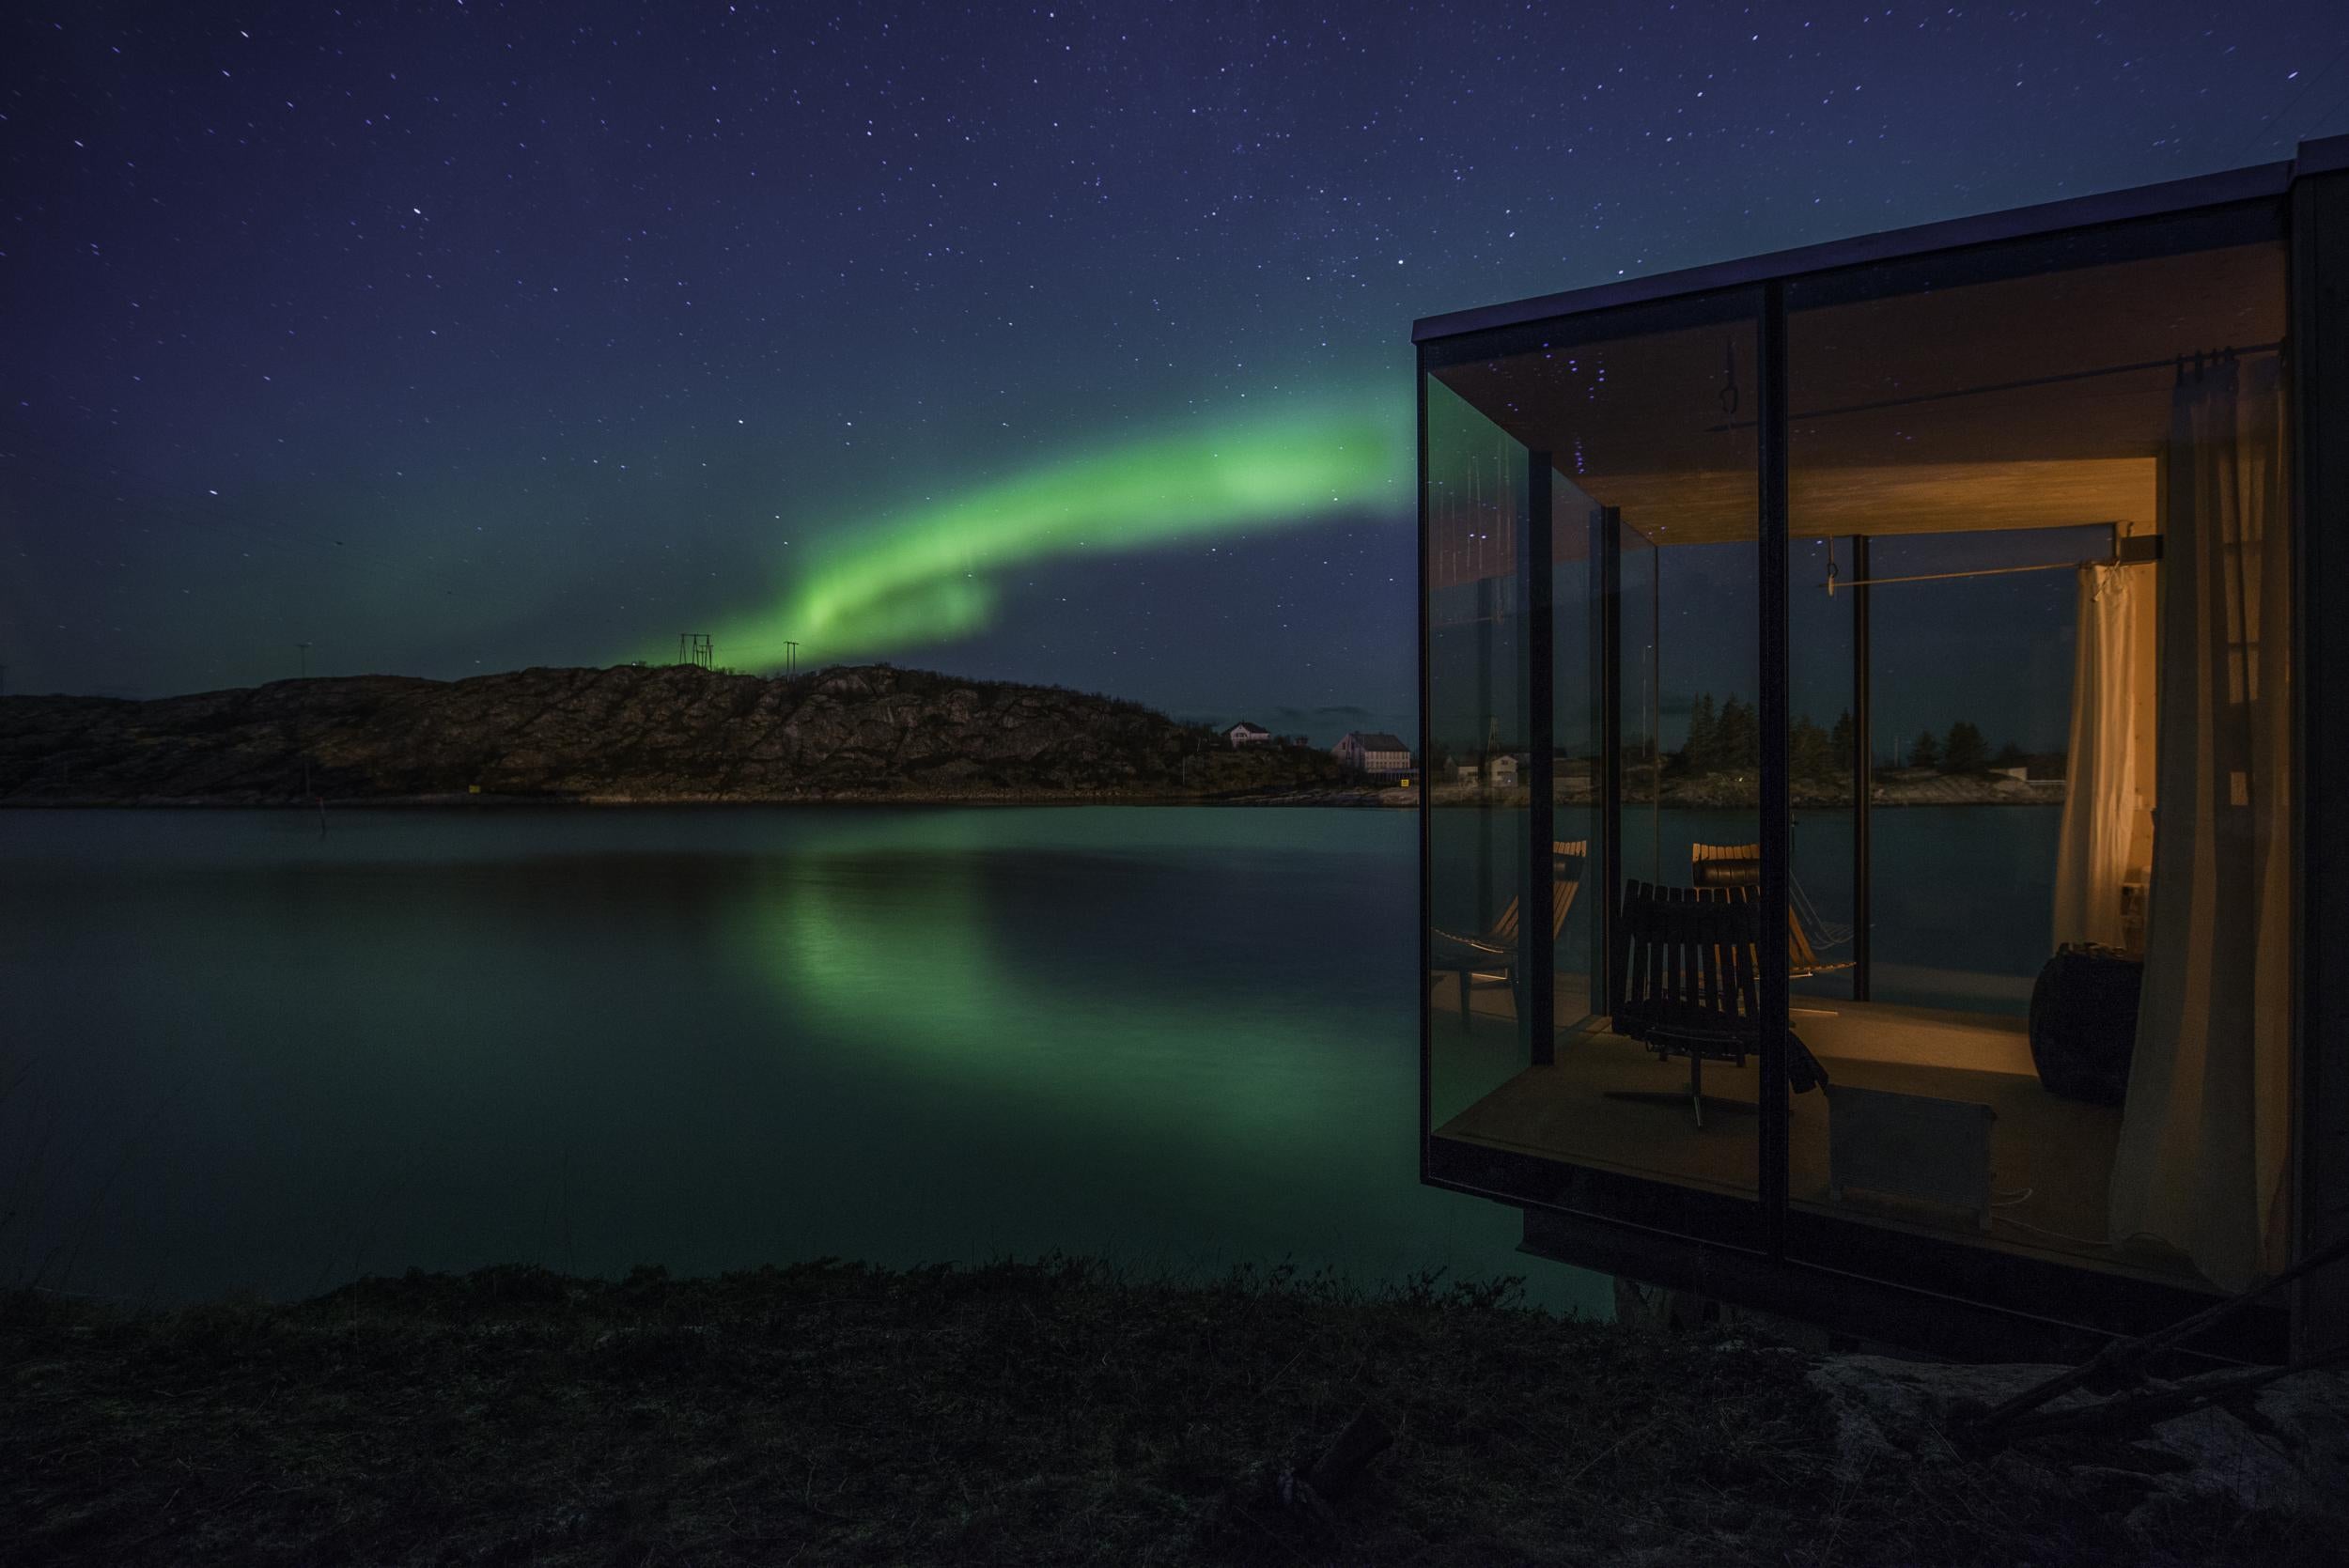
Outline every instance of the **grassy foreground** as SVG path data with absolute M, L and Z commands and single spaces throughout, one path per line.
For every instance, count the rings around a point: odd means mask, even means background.
M 1057 1263 L 897 1273 L 827 1263 L 687 1282 L 650 1269 L 613 1283 L 524 1268 L 366 1281 L 309 1302 L 126 1313 L 28 1293 L 0 1297 L 0 1560 L 161 1563 L 1550 1563 L 2056 1562 L 2137 1556 L 2095 1515 L 2048 1517 L 1958 1465 L 1838 1486 L 1828 1413 L 1796 1353 L 1709 1335 L 1660 1336 L 1517 1310 L 1503 1292 L 1418 1287 L 1374 1296 L 1279 1273 L 1200 1286 L 1128 1282 L 1091 1264 Z M 1396 1436 L 1358 1483 L 1323 1500 L 1289 1485 L 1364 1408 Z

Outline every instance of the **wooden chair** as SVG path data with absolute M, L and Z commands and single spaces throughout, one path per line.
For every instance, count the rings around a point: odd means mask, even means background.
M 1661 1059 L 1684 1055 L 1690 1063 L 1687 1098 L 1702 1129 L 1704 1110 L 1752 1111 L 1759 1108 L 1747 1102 L 1706 1098 L 1702 1092 L 1702 1065 L 1708 1059 L 1740 1067 L 1759 1050 L 1762 1030 L 1755 970 L 1760 914 L 1752 890 L 1746 886 L 1667 888 L 1634 880 L 1626 884 L 1617 938 L 1621 981 L 1611 1024 L 1616 1032 L 1639 1041 Z M 1825 1084 L 1828 1077 L 1809 1049 L 1789 1031 L 1786 1034 L 1788 1080 L 1797 1094 Z M 1609 1097 L 1651 1103 L 1680 1104 L 1685 1097 L 1676 1093 L 1615 1091 Z
M 1473 939 L 1436 929 L 1431 968 L 1437 972 L 1457 976 L 1459 1016 L 1464 1022 L 1470 1017 L 1470 992 L 1481 981 L 1486 988 L 1516 986 L 1519 957 L 1520 897 L 1514 897 L 1484 934 Z M 1588 854 L 1588 841 L 1553 841 L 1553 879 L 1551 898 L 1551 941 L 1556 943 L 1578 894 Z
M 1697 888 L 1751 887 L 1759 884 L 1760 844 L 1721 846 L 1698 843 L 1691 846 L 1691 881 Z M 1790 977 L 1799 979 L 1853 967 L 1853 960 L 1825 961 L 1820 958 L 1794 904 L 1790 901 L 1788 911 Z

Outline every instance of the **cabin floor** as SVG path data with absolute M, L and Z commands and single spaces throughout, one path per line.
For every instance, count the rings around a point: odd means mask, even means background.
M 2122 1115 L 2120 1110 L 2058 1097 L 2041 1087 L 2021 1017 L 1843 1001 L 1812 1001 L 1797 996 L 1792 1025 L 1837 1085 L 1985 1106 L 1997 1114 L 1990 1135 L 1991 1227 L 1967 1210 L 1859 1191 L 1830 1193 L 1828 1096 L 1816 1091 L 1791 1098 L 1790 1198 L 1799 1207 L 2178 1283 L 2199 1279 L 2183 1257 L 2153 1243 L 2108 1246 L 2108 1188 Z M 1735 1195 L 1753 1195 L 1758 1166 L 1758 1119 L 1711 1101 L 1756 1103 L 1759 1063 L 1704 1063 L 1702 1080 L 1708 1105 L 1701 1129 L 1688 1099 L 1688 1064 L 1683 1057 L 1660 1061 L 1634 1040 L 1609 1032 L 1602 1018 L 1578 1032 L 1561 1034 L 1553 1065 L 1520 1068 L 1481 1096 L 1445 1095 L 1439 1072 L 1437 1137 Z M 1439 977 L 1433 1001 L 1440 1067 L 1448 1035 L 1465 1057 L 1489 1064 L 1518 1056 L 1508 991 L 1475 988 L 1468 1020 L 1459 1018 L 1454 980 Z M 1561 989 L 1559 1017 L 1574 1018 L 1583 1010 Z M 1675 1098 L 1620 1099 L 1623 1093 Z

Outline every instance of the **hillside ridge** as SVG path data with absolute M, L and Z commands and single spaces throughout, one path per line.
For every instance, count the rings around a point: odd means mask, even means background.
M 1206 728 L 1184 724 L 1136 703 L 1059 689 L 952 676 L 883 665 L 842 666 L 777 678 L 677 666 L 541 667 L 449 681 L 394 675 L 317 677 L 149 700 L 70 696 L 0 696 L 0 804 L 141 804 L 403 803 L 455 800 L 612 802 L 852 800 L 1216 799 L 1339 789 L 1356 781 L 1330 755 L 1300 746 L 1230 747 Z

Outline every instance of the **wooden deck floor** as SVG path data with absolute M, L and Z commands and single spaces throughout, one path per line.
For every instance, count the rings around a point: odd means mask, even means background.
M 1839 1084 L 1985 1105 L 1997 1112 L 1991 1145 L 1992 1187 L 1998 1200 L 1989 1234 L 1968 1213 L 1857 1194 L 1837 1201 L 1828 1193 L 1828 1104 L 1819 1092 L 1793 1096 L 1789 1194 L 1797 1206 L 2175 1282 L 2195 1278 L 2182 1257 L 2155 1246 L 2107 1247 L 2108 1179 L 2120 1124 L 2120 1110 L 2060 1098 L 2042 1089 L 2030 1059 L 2023 1018 L 1867 1003 L 1821 1001 L 1831 1013 L 1797 1012 L 1793 1026 Z M 1439 1123 L 1438 1137 L 1738 1195 L 1753 1195 L 1758 1159 L 1757 1118 L 1750 1114 L 1710 1113 L 1700 1131 L 1688 1107 L 1610 1098 L 1616 1092 L 1686 1092 L 1686 1061 L 1659 1062 L 1636 1043 L 1602 1026 L 1561 1038 L 1554 1065 L 1517 1068 Z M 1448 981 L 1438 982 L 1439 1057 L 1449 1040 L 1493 1062 L 1495 1048 L 1515 1055 L 1507 992 L 1474 992 L 1470 1021 L 1459 1022 Z M 1751 1103 L 1759 1093 L 1758 1068 L 1705 1064 L 1705 1094 Z

